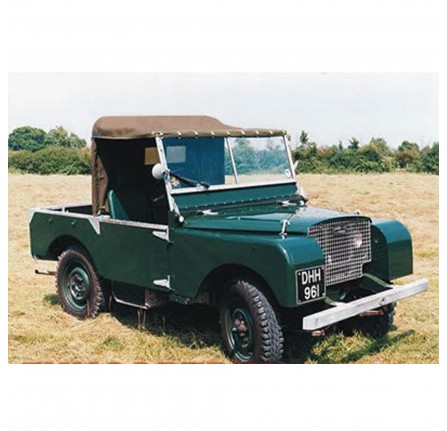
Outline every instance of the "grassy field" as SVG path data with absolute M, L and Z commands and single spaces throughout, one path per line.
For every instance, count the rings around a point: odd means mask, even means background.
M 54 277 L 33 274 L 36 266 L 29 253 L 28 212 L 29 207 L 86 202 L 90 202 L 90 177 L 80 176 L 42 176 L 10 174 L 8 220 L 9 244 L 8 303 L 9 361 L 13 363 L 32 362 L 128 363 L 141 362 L 229 362 L 221 350 L 219 327 L 216 313 L 202 306 L 168 306 L 149 312 L 144 327 L 139 325 L 136 310 L 117 306 L 112 313 L 106 313 L 91 321 L 80 321 L 62 312 L 55 294 Z M 302 334 L 286 333 L 285 358 L 286 363 L 438 363 L 438 265 L 438 176 L 397 173 L 381 175 L 300 175 L 300 182 L 307 189 L 311 205 L 350 211 L 359 210 L 363 214 L 375 217 L 400 219 L 409 227 L 414 239 L 415 274 L 398 282 L 405 282 L 422 277 L 429 277 L 431 287 L 424 294 L 399 302 L 393 331 L 377 341 L 357 334 L 351 337 L 332 335 L 322 338 L 312 338 Z M 55 266 L 50 262 L 46 267 L 51 269 Z

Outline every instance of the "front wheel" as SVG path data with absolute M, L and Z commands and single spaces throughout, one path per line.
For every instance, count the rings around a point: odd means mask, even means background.
M 283 338 L 282 331 L 275 313 L 271 305 L 263 293 L 250 283 L 238 279 L 230 287 L 221 303 L 220 318 L 225 349 L 229 356 L 238 362 L 265 363 L 275 363 L 281 360 L 283 352 Z
M 87 252 L 82 248 L 78 246 L 72 246 L 63 252 L 59 257 L 56 276 L 56 287 L 60 303 L 65 312 L 81 319 L 89 319 L 94 318 L 105 308 L 105 301 L 99 278 Z

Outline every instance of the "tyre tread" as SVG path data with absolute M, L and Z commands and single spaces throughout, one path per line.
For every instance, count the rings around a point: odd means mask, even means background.
M 255 342 L 253 357 L 251 362 L 274 363 L 281 361 L 283 354 L 283 345 L 284 339 L 280 325 L 276 314 L 272 306 L 264 294 L 254 285 L 247 281 L 239 279 L 233 282 L 230 287 L 229 294 L 236 294 L 246 302 L 251 311 L 254 322 Z M 225 331 L 223 330 L 224 340 L 225 338 Z

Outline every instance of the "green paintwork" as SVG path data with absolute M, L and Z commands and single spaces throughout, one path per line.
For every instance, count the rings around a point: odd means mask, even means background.
M 222 319 L 225 333 L 227 338 L 236 358 L 241 361 L 246 362 L 250 361 L 253 356 L 253 351 L 255 339 L 255 325 L 249 310 L 244 302 L 238 298 L 233 298 L 232 303 L 227 306 Z
M 407 228 L 400 222 L 393 220 L 384 220 L 374 219 L 371 232 L 372 236 L 372 261 L 369 268 L 370 272 L 385 280 L 393 280 L 412 273 L 413 271 L 413 262 L 412 241 L 411 236 Z
M 153 285 L 153 280 L 165 279 L 169 271 L 168 262 L 168 243 L 153 235 L 153 231 L 164 232 L 160 230 L 151 228 L 138 223 L 130 224 L 121 223 L 108 220 L 99 221 L 99 233 L 96 232 L 88 218 L 82 218 L 75 214 L 55 212 L 51 214 L 47 213 L 35 212 L 30 224 L 31 244 L 31 253 L 38 258 L 57 260 L 57 255 L 52 252 L 52 246 L 59 240 L 63 238 L 78 242 L 87 249 L 100 275 L 111 280 L 162 290 L 158 287 Z
M 153 280 L 165 279 L 169 273 L 168 256 L 168 248 L 169 246 L 167 242 L 153 235 L 154 229 L 149 228 L 104 222 L 101 225 L 102 248 L 97 253 L 98 269 L 104 277 L 121 282 L 159 289 L 153 284 Z
M 288 307 L 297 306 L 295 280 L 295 269 L 324 265 L 324 257 L 317 242 L 311 238 L 304 236 L 289 236 L 282 238 L 278 234 L 238 233 L 223 232 L 189 229 L 177 229 L 175 237 L 175 243 L 172 247 L 171 254 L 171 263 L 174 276 L 173 285 L 174 289 L 182 295 L 192 298 L 196 296 L 203 280 L 217 268 L 229 265 L 234 265 L 247 268 L 262 277 L 273 291 L 279 304 Z
M 87 270 L 83 264 L 79 262 L 76 266 L 72 267 L 67 273 L 63 274 L 61 284 L 61 294 L 65 297 L 65 301 L 71 306 L 69 307 L 79 313 L 83 313 L 87 307 L 87 300 L 90 294 L 91 286 L 91 281 Z
M 284 184 L 274 184 L 254 187 L 248 186 L 224 189 L 217 190 L 209 189 L 204 189 L 198 192 L 180 193 L 173 191 L 176 203 L 180 211 L 185 211 L 196 210 L 202 208 L 213 208 L 217 206 L 228 205 L 243 205 L 270 200 L 279 200 L 296 199 L 297 195 L 297 187 L 295 182 L 291 182 Z
M 331 210 L 318 208 L 295 204 L 288 206 L 281 205 L 280 203 L 273 203 L 254 206 L 247 206 L 230 209 L 215 210 L 209 215 L 197 212 L 186 219 L 184 227 L 198 229 L 273 233 L 281 233 L 282 221 L 287 220 L 289 224 L 287 228 L 287 234 L 295 233 L 307 235 L 309 227 L 315 224 L 335 219 L 350 219 L 359 218 L 358 215 L 344 213 Z
M 116 193 L 114 190 L 110 190 L 107 194 L 110 210 L 110 215 L 112 219 L 125 220 L 130 220 L 130 219 L 124 208 L 116 195 Z
M 75 214 L 67 214 L 60 211 L 51 211 L 46 210 L 42 211 L 37 210 L 34 214 L 30 222 L 30 236 L 31 254 L 36 257 L 41 259 L 56 260 L 58 256 L 51 252 L 51 245 L 59 240 L 62 241 L 64 237 L 69 238 L 73 238 L 82 243 L 88 250 L 92 250 L 92 253 L 99 248 L 98 241 L 99 237 L 86 217 Z
M 314 224 L 338 218 L 353 218 L 361 216 L 299 205 L 284 206 L 270 199 L 266 202 L 230 208 L 226 205 L 215 206 L 211 214 L 198 211 L 188 213 L 183 224 L 179 226 L 171 212 L 169 231 L 169 241 L 154 236 L 154 232 L 165 233 L 162 227 L 152 227 L 146 224 L 119 222 L 94 218 L 98 223 L 98 234 L 88 217 L 76 214 L 76 208 L 71 209 L 72 213 L 53 211 L 48 213 L 36 211 L 30 225 L 32 255 L 45 259 L 53 259 L 57 257 L 50 249 L 56 238 L 71 237 L 81 243 L 89 252 L 101 276 L 116 281 L 163 291 L 168 289 L 153 284 L 153 280 L 166 280 L 169 274 L 172 298 L 178 300 L 196 297 L 204 286 L 203 284 L 214 271 L 230 265 L 248 269 L 266 281 L 281 307 L 297 307 L 295 272 L 300 269 L 324 265 L 324 256 L 318 243 L 307 234 L 308 227 Z M 412 251 L 411 238 L 407 230 L 401 223 L 390 220 L 373 220 L 372 231 L 372 261 L 364 270 L 386 281 L 412 273 Z M 289 223 L 286 236 L 279 235 L 285 218 Z

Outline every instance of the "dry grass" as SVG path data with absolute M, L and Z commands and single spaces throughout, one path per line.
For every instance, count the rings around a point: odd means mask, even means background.
M 9 362 L 97 362 L 101 363 L 118 362 L 229 362 L 221 351 L 219 330 L 216 313 L 203 307 L 171 306 L 149 312 L 144 328 L 139 328 L 137 314 L 133 309 L 119 308 L 92 321 L 80 321 L 62 312 L 57 302 L 53 278 L 34 274 L 35 264 L 29 254 L 28 221 L 27 216 L 29 207 L 84 202 L 90 201 L 90 178 L 81 176 L 56 176 L 46 177 L 10 174 L 9 179 L 9 211 L 8 215 L 9 249 L 8 299 L 9 303 Z M 399 303 L 394 329 L 386 337 L 376 340 L 358 335 L 351 337 L 332 335 L 322 339 L 313 339 L 304 335 L 286 334 L 285 362 L 295 363 L 438 363 L 438 177 L 407 174 L 387 174 L 383 175 L 301 175 L 300 182 L 309 191 L 311 205 L 349 211 L 360 210 L 363 214 L 375 217 L 400 219 L 408 226 L 413 235 L 415 254 L 415 274 L 402 282 L 422 277 L 430 278 L 430 289 L 426 293 Z

